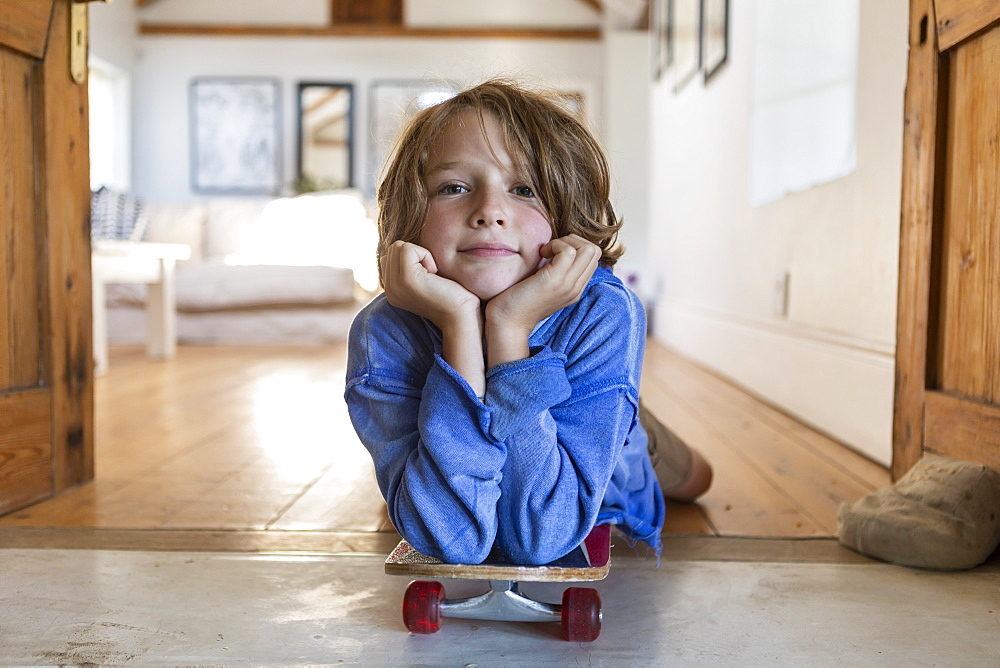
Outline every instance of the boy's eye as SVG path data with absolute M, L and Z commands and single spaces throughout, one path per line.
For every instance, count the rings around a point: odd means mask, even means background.
M 535 197 L 535 194 L 531 187 L 526 185 L 522 185 L 520 186 L 516 186 L 513 190 L 514 194 L 522 197 L 526 197 L 530 198 Z
M 468 191 L 464 186 L 458 184 L 445 184 L 438 192 L 441 194 L 451 195 L 452 194 L 460 194 Z

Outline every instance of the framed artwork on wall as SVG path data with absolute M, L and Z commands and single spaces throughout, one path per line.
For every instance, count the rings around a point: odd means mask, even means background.
M 704 74 L 704 79 L 706 83 L 715 75 L 727 60 L 728 44 L 728 24 L 729 0 L 702 0 L 702 59 Z
M 370 124 L 370 135 L 372 142 L 366 188 L 368 196 L 374 195 L 377 181 L 383 167 L 390 154 L 397 136 L 406 120 L 419 110 L 453 97 L 459 90 L 457 85 L 447 81 L 403 80 L 375 80 L 370 86 L 369 110 L 371 115 Z
M 650 18 L 649 22 L 651 34 L 652 54 L 652 73 L 654 81 L 660 81 L 671 64 L 671 51 L 669 13 L 669 0 L 652 0 L 649 4 Z
M 700 0 L 669 0 L 669 23 L 672 67 L 674 71 L 674 91 L 679 91 L 696 75 L 700 68 L 701 6 Z
M 273 79 L 204 77 L 192 80 L 190 87 L 190 115 L 192 188 L 196 193 L 217 194 L 279 194 L 281 187 L 279 82 Z

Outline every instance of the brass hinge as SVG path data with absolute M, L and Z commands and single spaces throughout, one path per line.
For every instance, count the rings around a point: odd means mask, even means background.
M 110 3 L 112 0 L 71 0 L 70 5 L 70 72 L 73 80 L 79 84 L 86 82 L 88 49 L 88 12 L 87 3 L 91 1 Z

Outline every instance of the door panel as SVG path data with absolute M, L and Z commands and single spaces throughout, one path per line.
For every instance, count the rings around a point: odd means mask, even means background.
M 93 477 L 93 367 L 91 345 L 88 119 L 86 86 L 73 83 L 69 69 L 70 0 L 0 0 L 0 130 L 4 139 L 0 155 L 0 268 L 3 272 L 0 301 L 0 514 L 40 500 Z
M 1000 289 L 1000 115 L 1000 4 L 990 0 L 910 0 L 910 49 L 905 108 L 902 207 L 892 476 L 899 478 L 926 452 L 935 452 L 1000 468 Z
M 36 231 L 33 221 L 36 208 L 33 195 L 35 188 L 32 133 L 32 98 L 24 91 L 32 91 L 32 60 L 8 51 L 0 51 L 0 93 L 3 97 L 0 107 L 0 132 L 5 139 L 3 155 L 3 187 L 0 191 L 0 209 L 5 212 L 2 222 L 3 244 L 2 270 L 8 287 L 0 297 L 0 312 L 3 316 L 5 326 L 0 327 L 0 348 L 7 363 L 0 366 L 0 386 L 9 389 L 39 386 L 41 370 L 39 331 L 39 290 Z
M 939 390 L 992 404 L 1000 397 L 1000 289 L 1000 184 L 1000 29 L 993 29 L 982 36 L 956 47 L 950 54 L 948 72 L 947 144 L 943 178 L 945 182 L 941 255 L 942 285 L 939 320 L 940 330 L 937 376 Z

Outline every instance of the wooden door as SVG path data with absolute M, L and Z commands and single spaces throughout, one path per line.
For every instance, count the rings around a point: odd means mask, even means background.
M 939 453 L 1000 468 L 1000 3 L 995 0 L 910 0 L 910 51 L 905 107 L 903 183 L 893 469 L 895 479 L 907 471 L 926 451 Z
M 87 85 L 75 83 L 70 73 L 70 0 L 0 0 L 0 514 L 45 498 L 93 477 L 93 383 L 89 217 L 89 158 Z

